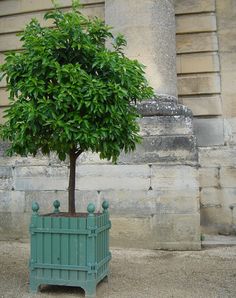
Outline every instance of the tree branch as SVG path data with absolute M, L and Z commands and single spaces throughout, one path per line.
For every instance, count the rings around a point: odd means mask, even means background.
M 78 158 L 78 157 L 83 151 L 84 150 L 78 149 L 75 153 L 75 157 Z

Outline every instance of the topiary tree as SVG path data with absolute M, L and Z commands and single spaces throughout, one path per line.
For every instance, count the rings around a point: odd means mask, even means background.
M 11 142 L 8 155 L 17 154 L 24 156 L 31 154 L 35 155 L 39 149 L 44 154 L 56 152 L 60 160 L 65 160 L 68 155 L 70 164 L 69 187 L 69 213 L 75 213 L 75 183 L 76 161 L 82 152 L 89 150 L 99 153 L 101 158 L 116 161 L 121 151 L 128 152 L 135 149 L 135 144 L 140 141 L 138 125 L 136 119 L 138 115 L 135 108 L 131 103 L 136 100 L 152 97 L 153 93 L 144 76 L 144 67 L 136 60 L 129 60 L 123 53 L 123 48 L 127 43 L 121 34 L 114 38 L 109 28 L 98 18 L 90 19 L 82 15 L 78 10 L 78 7 L 74 1 L 72 11 L 65 13 L 56 8 L 45 14 L 45 19 L 53 20 L 54 27 L 50 28 L 42 28 L 36 19 L 32 20 L 21 35 L 21 40 L 23 44 L 23 51 L 16 53 L 7 53 L 6 62 L 1 66 L 1 70 L 6 79 L 10 102 L 10 106 L 5 113 L 6 121 L 1 130 L 1 137 Z M 113 48 L 109 50 L 106 46 L 106 40 L 111 40 Z

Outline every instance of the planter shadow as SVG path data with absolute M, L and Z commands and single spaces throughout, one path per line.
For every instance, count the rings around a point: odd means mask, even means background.
M 38 292 L 40 285 L 55 285 L 74 286 L 83 288 L 85 292 L 85 297 L 96 298 L 96 287 L 99 282 L 109 275 L 109 262 L 111 258 L 111 254 L 109 250 L 109 230 L 111 227 L 111 223 L 109 219 L 108 202 L 104 201 L 102 205 L 103 209 L 103 213 L 95 213 L 95 205 L 89 204 L 87 208 L 88 213 L 78 214 L 78 216 L 68 217 L 65 213 L 60 213 L 59 209 L 60 203 L 55 200 L 54 205 L 55 209 L 53 214 L 42 215 L 38 214 L 39 206 L 36 202 L 32 204 L 33 214 L 31 218 L 30 232 L 31 236 L 31 253 L 29 266 L 30 268 L 30 292 Z

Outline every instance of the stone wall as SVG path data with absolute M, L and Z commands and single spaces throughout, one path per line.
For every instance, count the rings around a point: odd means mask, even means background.
M 113 227 L 111 232 L 112 244 L 118 246 L 179 249 L 199 249 L 199 195 L 198 175 L 196 167 L 178 164 L 169 166 L 158 164 L 142 164 L 138 165 L 126 164 L 113 165 L 100 161 L 99 166 L 93 156 L 82 156 L 77 169 L 76 191 L 77 205 L 78 210 L 85 211 L 88 202 L 95 202 L 98 211 L 101 207 L 101 202 L 105 199 L 110 201 Z M 42 212 L 47 213 L 53 210 L 52 204 L 55 199 L 60 200 L 62 210 L 67 211 L 67 193 L 68 169 L 66 165 L 62 165 L 54 158 L 47 158 L 39 157 L 33 158 L 1 158 L 0 205 L 0 239 L 19 238 L 28 238 L 28 224 L 31 213 L 31 201 L 38 201 Z
M 84 155 L 79 162 L 83 164 L 78 168 L 77 196 L 81 198 L 78 206 L 84 210 L 88 201 L 96 201 L 98 209 L 103 198 L 111 200 L 113 226 L 112 233 L 112 243 L 116 245 L 158 248 L 199 248 L 199 198 L 201 205 L 201 221 L 203 233 L 235 233 L 236 176 L 236 108 L 234 99 L 236 95 L 236 45 L 235 38 L 236 2 L 232 0 L 176 0 L 177 60 L 178 85 L 179 101 L 192 109 L 194 116 L 194 127 L 188 125 L 188 119 L 179 119 L 164 117 L 153 119 L 155 126 L 150 127 L 147 119 L 142 120 L 142 134 L 156 136 L 155 146 L 140 147 L 135 156 L 149 154 L 155 162 L 145 162 L 131 161 L 129 157 L 121 157 L 119 165 L 115 166 L 99 160 L 96 156 Z M 27 237 L 31 201 L 37 200 L 45 212 L 52 210 L 52 201 L 58 198 L 62 203 L 62 209 L 66 209 L 66 193 L 68 173 L 67 165 L 59 163 L 54 157 L 46 158 L 39 156 L 35 159 L 15 158 L 8 158 L 1 156 L 0 161 L 0 239 L 11 237 Z M 45 11 L 51 8 L 51 0 L 34 1 L 16 0 L 9 1 L 3 0 L 0 3 L 0 63 L 4 62 L 3 53 L 9 50 L 20 50 L 21 45 L 15 33 L 21 31 L 25 24 L 35 16 L 44 24 L 42 17 Z M 104 0 L 84 0 L 84 12 L 91 16 L 97 15 L 104 18 Z M 0 85 L 0 121 L 2 121 L 2 113 L 8 104 L 4 80 Z M 190 161 L 189 157 L 193 155 L 190 148 L 195 141 L 192 135 L 192 128 L 196 134 L 199 151 L 199 166 L 196 157 Z M 59 0 L 61 7 L 68 10 L 71 0 Z M 168 151 L 159 145 L 168 144 L 172 149 Z M 180 138 L 188 140 L 189 148 L 186 142 L 180 142 Z M 176 144 L 183 143 L 182 147 Z
M 191 117 L 177 116 L 167 116 L 145 117 L 140 119 L 141 131 L 144 141 L 133 154 L 120 156 L 117 166 L 99 159 L 97 155 L 85 153 L 80 157 L 77 166 L 76 193 L 76 202 L 77 210 L 85 211 L 88 202 L 94 202 L 98 211 L 101 207 L 101 202 L 105 199 L 109 201 L 112 221 L 111 244 L 116 246 L 149 248 L 154 249 L 200 249 L 200 241 L 199 187 L 196 146 L 193 134 Z M 39 155 L 35 158 L 6 157 L 3 150 L 0 162 L 0 239 L 19 238 L 27 238 L 29 220 L 31 213 L 31 205 L 34 200 L 39 203 L 41 212 L 48 213 L 52 211 L 52 204 L 55 199 L 61 200 L 61 211 L 67 211 L 68 164 L 60 162 L 55 156 L 45 157 Z
M 218 233 L 227 234 L 236 232 L 236 215 L 234 210 L 236 202 L 236 180 L 235 171 L 236 141 L 235 137 L 236 129 L 236 112 L 235 108 L 236 88 L 236 56 L 235 52 L 236 46 L 235 38 L 236 12 L 236 2 L 232 0 L 204 0 L 196 1 L 176 0 L 177 26 L 177 51 L 182 53 L 177 55 L 177 67 L 178 71 L 180 100 L 192 109 L 195 116 L 194 129 L 199 149 L 199 170 L 202 233 Z
M 209 127 L 209 131 L 202 135 L 203 143 L 206 147 L 200 147 L 199 154 L 201 169 L 201 209 L 201 219 L 203 232 L 210 232 L 224 234 L 236 234 L 236 215 L 235 211 L 236 201 L 236 141 L 235 137 L 236 129 L 236 111 L 235 107 L 236 91 L 236 56 L 235 52 L 236 46 L 236 41 L 235 37 L 236 33 L 236 2 L 232 0 L 216 0 L 217 33 L 219 48 L 221 83 L 222 115 L 221 122 L 216 123 L 215 119 L 211 119 L 213 128 Z M 209 146 L 207 140 L 210 133 L 215 140 L 214 146 Z
M 216 17 L 216 11 L 215 0 L 176 0 L 176 22 L 177 44 L 177 62 L 178 84 L 179 101 L 186 105 L 192 110 L 194 115 L 198 117 L 213 116 L 217 116 L 222 114 L 220 74 L 219 52 L 218 43 Z
M 96 155 L 84 154 L 78 162 L 76 187 L 77 209 L 84 211 L 88 202 L 94 201 L 98 210 L 104 198 L 110 201 L 112 220 L 111 240 L 113 245 L 135 247 L 178 249 L 200 249 L 200 243 L 199 183 L 198 179 L 196 143 L 193 134 L 192 119 L 190 114 L 185 115 L 176 113 L 175 116 L 161 116 L 145 117 L 140 120 L 142 129 L 141 134 L 144 138 L 143 142 L 133 154 L 121 156 L 117 165 L 113 165 L 105 161 L 101 161 Z M 5 157 L 3 153 L 0 159 L 0 219 L 0 239 L 28 237 L 28 226 L 32 201 L 37 201 L 41 207 L 41 211 L 46 213 L 52 211 L 52 202 L 56 199 L 61 200 L 61 209 L 67 211 L 68 163 L 61 163 L 54 157 L 47 158 L 40 156 L 36 158 Z M 19 41 L 15 36 L 15 32 L 20 31 L 32 16 L 36 16 L 44 25 L 51 26 L 42 19 L 44 11 L 50 8 L 50 1 L 31 2 L 28 6 L 24 0 L 17 0 L 10 4 L 6 1 L 0 1 L 0 52 L 2 53 L 7 50 L 19 50 L 21 46 Z M 104 1 L 83 1 L 86 5 L 84 10 L 89 16 L 98 15 L 104 18 Z M 8 103 L 5 87 L 5 82 L 1 82 L 1 111 Z M 60 1 L 61 6 L 66 10 L 71 1 Z

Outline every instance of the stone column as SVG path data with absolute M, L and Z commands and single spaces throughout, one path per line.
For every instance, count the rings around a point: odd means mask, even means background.
M 171 97 L 177 97 L 176 68 L 176 62 L 175 21 L 174 0 L 105 0 L 105 19 L 107 24 L 112 26 L 114 35 L 119 32 L 124 35 L 128 43 L 125 54 L 132 59 L 137 59 L 146 66 L 146 76 L 150 84 L 154 89 L 157 96 L 163 98 L 167 97 L 168 102 L 175 99 Z
M 175 23 L 174 0 L 105 0 L 105 15 L 106 23 L 112 26 L 114 34 L 121 32 L 126 37 L 128 44 L 125 52 L 128 57 L 137 59 L 146 66 L 146 75 L 150 85 L 154 88 L 156 95 L 152 100 L 144 100 L 137 104 L 137 109 L 142 116 L 139 120 L 141 129 L 142 143 L 138 145 L 133 153 L 127 154 L 121 154 L 118 163 L 134 169 L 137 173 L 141 165 L 150 167 L 150 184 L 143 188 L 137 183 L 137 187 L 134 191 L 142 189 L 139 193 L 140 201 L 137 194 L 132 202 L 127 195 L 126 204 L 134 204 L 125 209 L 132 210 L 132 219 L 136 214 L 139 219 L 137 208 L 142 201 L 146 206 L 150 206 L 150 216 L 145 217 L 146 227 L 134 229 L 129 223 L 125 227 L 127 237 L 125 241 L 138 244 L 143 238 L 145 243 L 153 248 L 170 249 L 200 249 L 200 219 L 198 201 L 199 196 L 198 175 L 198 155 L 195 137 L 193 133 L 192 112 L 186 107 L 177 103 L 176 47 L 175 36 Z M 140 237 L 134 236 L 133 230 L 142 231 Z M 124 229 L 119 233 L 119 241 L 122 241 L 120 237 Z

